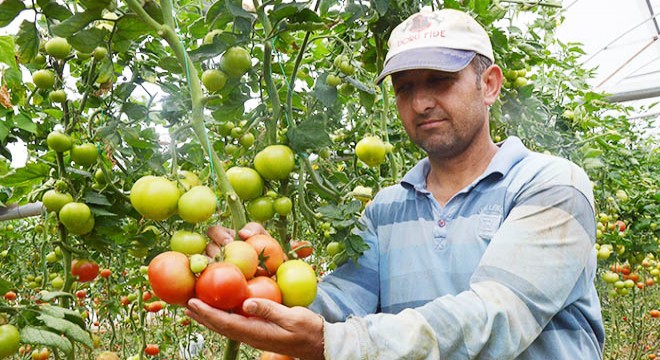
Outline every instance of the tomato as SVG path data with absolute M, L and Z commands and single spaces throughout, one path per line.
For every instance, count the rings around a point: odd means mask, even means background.
M 91 232 L 94 226 L 94 218 L 89 207 L 85 203 L 75 202 L 71 202 L 66 204 L 60 209 L 59 216 L 60 221 L 67 229 L 70 232 L 77 235 L 82 235 Z
M 101 269 L 100 275 L 102 278 L 106 278 L 106 279 L 110 277 L 112 273 L 113 272 L 109 269 L 103 269 L 102 271 Z
M 61 153 L 67 151 L 71 149 L 73 143 L 71 137 L 59 131 L 53 131 L 48 134 L 47 139 L 47 144 L 49 148 L 57 152 Z
M 339 76 L 333 74 L 329 74 L 326 78 L 326 84 L 332 87 L 336 87 L 341 84 L 342 80 Z
M 17 296 L 17 294 L 13 291 L 9 291 L 4 294 L 4 298 L 9 301 L 13 301 L 16 300 Z
M 32 353 L 31 356 L 32 360 L 46 360 L 49 358 L 50 354 L 50 350 L 47 349 L 49 348 L 43 348 L 40 350 L 35 349 Z
M 200 185 L 193 187 L 182 195 L 178 200 L 178 214 L 183 220 L 189 223 L 199 223 L 207 220 L 212 216 L 216 209 L 217 199 L 213 190 L 206 186 Z
M 276 353 L 272 352 L 265 351 L 263 352 L 262 352 L 259 358 L 259 360 L 295 360 L 295 358 L 289 356 Z
M 217 35 L 222 33 L 222 30 L 218 29 L 214 29 L 205 35 L 203 39 L 203 44 L 210 45 L 208 44 L 213 44 L 214 39 Z
M 54 37 L 45 43 L 45 49 L 46 53 L 58 59 L 62 59 L 66 58 L 69 54 L 71 50 L 71 46 L 65 38 L 58 37 Z
M 227 262 L 211 263 L 200 275 L 197 280 L 195 287 L 196 294 L 199 299 L 211 306 L 223 310 L 228 310 L 233 309 L 240 305 L 248 296 L 247 282 L 241 270 L 234 264 Z
M 13 325 L 10 324 L 0 325 L 0 359 L 10 356 L 17 352 L 20 346 L 20 337 L 18 329 Z
M 653 318 L 660 318 L 660 310 L 655 309 L 650 311 L 650 316 Z
M 194 254 L 189 258 L 190 263 L 190 267 L 191 271 L 195 274 L 201 273 L 208 265 L 208 259 L 206 255 L 200 254 Z
M 513 87 L 515 88 L 519 88 L 527 85 L 528 83 L 528 79 L 524 77 L 517 77 L 513 82 Z
M 379 138 L 375 136 L 366 136 L 357 143 L 355 150 L 357 158 L 366 164 L 371 167 L 377 166 L 384 162 L 386 154 L 386 147 L 384 142 Z
M 97 356 L 95 360 L 120 360 L 120 359 L 117 353 L 108 351 L 104 351 Z
M 130 196 L 130 201 L 133 206 L 143 217 L 153 220 L 164 220 L 176 213 L 180 194 L 177 184 L 163 177 L 147 175 L 142 177 L 135 182 L 131 189 Z
M 157 255 L 150 263 L 148 269 L 148 278 L 154 293 L 162 300 L 170 304 L 175 304 L 185 306 L 188 300 L 194 296 L 195 288 L 195 276 L 190 269 L 190 264 L 187 256 L 181 253 L 173 251 L 168 251 Z
M 72 261 L 71 268 L 71 274 L 78 277 L 78 282 L 87 282 L 93 280 L 98 276 L 99 270 L 99 265 L 95 262 L 85 259 L 77 259 Z
M 73 202 L 73 198 L 71 194 L 67 193 L 63 193 L 58 191 L 54 189 L 52 189 L 45 192 L 42 198 L 42 202 L 45 208 L 50 212 L 54 212 L 58 213 L 64 205 L 68 203 Z
M 626 230 L 626 225 L 623 221 L 619 220 L 617 220 L 614 224 L 616 229 L 620 232 L 622 232 Z
M 268 274 L 273 275 L 286 259 L 286 255 L 277 240 L 266 234 L 258 234 L 246 239 L 245 242 L 253 246 L 266 268 Z
M 186 255 L 199 254 L 205 251 L 207 242 L 206 238 L 201 234 L 184 230 L 176 230 L 172 235 L 170 242 L 170 250 L 178 252 Z
M 252 220 L 262 223 L 270 219 L 274 216 L 275 212 L 272 198 L 267 196 L 263 196 L 252 200 L 247 204 L 247 210 L 249 215 Z
M 43 69 L 45 70 L 39 70 L 35 71 L 32 75 L 32 80 L 35 85 L 38 89 L 49 89 L 53 87 L 55 83 L 55 76 L 52 71 Z
M 56 103 L 62 103 L 66 102 L 67 98 L 66 92 L 65 91 L 60 89 L 61 90 L 55 90 L 50 92 L 48 96 L 50 101 Z
M 220 67 L 225 73 L 231 77 L 238 78 L 245 74 L 252 67 L 252 60 L 249 53 L 246 49 L 239 47 L 230 47 L 223 55 L 220 61 Z
M 164 306 L 162 301 L 153 301 L 155 302 L 148 303 L 144 305 L 146 311 L 149 312 L 155 313 L 160 311 L 162 310 Z
M 184 193 L 190 189 L 195 186 L 202 185 L 202 181 L 199 178 L 194 172 L 185 170 L 178 171 L 178 184 L 182 193 Z
M 290 198 L 285 196 L 283 196 L 278 198 L 274 201 L 273 205 L 275 212 L 282 216 L 285 216 L 292 212 L 291 211 L 293 207 L 293 204 Z
M 270 277 L 264 276 L 259 276 L 251 279 L 247 282 L 249 298 L 262 298 L 271 300 L 278 303 L 282 303 L 282 294 L 277 282 Z
M 268 180 L 281 180 L 286 179 L 294 168 L 295 164 L 294 152 L 286 145 L 269 145 L 254 156 L 254 167 L 262 177 Z
M 96 160 L 98 156 L 98 151 L 96 146 L 92 143 L 85 143 L 78 145 L 74 145 L 71 150 L 71 159 L 77 164 L 83 166 L 89 166 L 96 163 Z
M 305 258 L 309 256 L 313 253 L 313 247 L 310 241 L 304 240 L 293 240 L 295 241 L 291 241 L 291 247 L 292 251 L 294 251 L 299 259 Z
M 75 294 L 77 298 L 82 300 L 83 299 L 87 297 L 87 291 L 83 289 L 81 290 L 77 290 Z
M 131 302 L 128 298 L 128 296 L 121 296 L 120 299 L 120 304 L 123 306 L 128 306 L 130 303 Z
M 248 132 L 244 134 L 239 138 L 239 142 L 244 148 L 248 148 L 253 145 L 255 141 L 255 137 L 253 133 Z
M 312 303 L 316 295 L 317 289 L 317 280 L 315 272 L 309 264 L 301 260 L 290 260 L 283 263 L 277 270 L 277 282 L 282 294 L 282 303 L 287 306 L 291 307 L 296 306 L 307 306 Z
M 350 61 L 346 60 L 347 61 L 343 61 L 339 64 L 339 68 L 340 72 L 346 75 L 350 75 L 349 76 L 355 73 L 355 68 L 351 63 Z
M 619 275 L 616 273 L 611 271 L 607 271 L 601 275 L 602 280 L 606 282 L 607 283 L 614 283 L 619 280 Z
M 329 256 L 334 256 L 338 254 L 343 251 L 344 251 L 345 247 L 345 245 L 341 243 L 334 241 L 329 243 L 326 247 L 326 251 Z
M 102 46 L 98 46 L 93 50 L 92 55 L 97 61 L 101 61 L 102 60 L 107 56 L 108 50 L 107 48 Z
M 251 279 L 254 275 L 259 264 L 259 257 L 254 247 L 244 241 L 240 241 L 236 240 L 229 243 L 223 247 L 224 253 L 224 261 L 234 264 L 240 269 L 246 279 Z
M 154 344 L 147 344 L 144 351 L 146 355 L 153 356 L 158 355 L 160 351 L 159 346 L 160 345 Z
M 223 89 L 226 83 L 227 79 L 227 75 L 223 71 L 215 69 L 208 69 L 203 72 L 201 78 L 202 82 L 206 89 L 210 92 L 215 92 Z
M 238 166 L 227 169 L 226 173 L 227 177 L 232 187 L 241 200 L 248 201 L 261 196 L 263 193 L 263 189 L 264 185 L 263 180 L 257 171 L 251 168 Z

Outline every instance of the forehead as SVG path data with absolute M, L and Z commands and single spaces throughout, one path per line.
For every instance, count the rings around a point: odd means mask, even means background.
M 449 72 L 436 70 L 426 69 L 411 69 L 397 72 L 392 74 L 391 77 L 392 82 L 402 81 L 407 80 L 415 80 L 433 76 L 452 77 L 457 77 L 464 73 L 465 69 L 455 72 Z

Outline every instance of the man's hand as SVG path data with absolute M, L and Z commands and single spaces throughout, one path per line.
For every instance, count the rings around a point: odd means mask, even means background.
M 234 230 L 218 225 L 208 227 L 207 232 L 207 236 L 212 240 L 207 244 L 206 253 L 211 259 L 221 252 L 221 247 L 234 240 L 236 235 Z M 243 227 L 238 233 L 240 239 L 245 240 L 254 235 L 261 234 L 268 234 L 264 227 L 260 224 L 255 222 L 250 222 Z
M 201 324 L 218 333 L 236 341 L 244 343 L 256 348 L 288 355 L 307 360 L 324 359 L 323 336 L 324 321 L 320 316 L 303 307 L 288 307 L 266 299 L 251 298 L 246 300 L 243 305 L 243 311 L 253 317 L 248 317 L 219 310 L 208 305 L 195 297 L 188 302 L 186 314 Z

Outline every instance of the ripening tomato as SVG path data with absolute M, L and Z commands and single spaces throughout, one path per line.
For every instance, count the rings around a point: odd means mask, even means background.
M 655 309 L 650 311 L 650 316 L 653 318 L 660 318 L 660 310 Z
M 313 253 L 313 247 L 310 241 L 304 240 L 293 240 L 295 241 L 291 241 L 291 247 L 292 251 L 294 251 L 299 259 L 305 258 L 309 256 Z
M 386 146 L 384 142 L 379 138 L 375 136 L 367 136 L 362 139 L 356 144 L 355 151 L 357 158 L 366 164 L 371 167 L 377 166 L 385 161 L 386 153 Z
M 194 232 L 183 230 L 176 230 L 172 235 L 170 242 L 170 249 L 173 251 L 179 252 L 186 255 L 200 254 L 203 253 L 206 248 L 207 242 L 206 238 L 201 234 Z
M 276 353 L 272 352 L 265 351 L 263 352 L 262 352 L 259 358 L 259 360 L 295 360 L 295 358 L 289 356 Z
M 200 275 L 197 280 L 195 287 L 197 297 L 204 302 L 212 307 L 227 311 L 235 308 L 241 304 L 248 296 L 248 291 L 247 282 L 242 272 L 236 265 L 228 262 L 211 263 L 207 267 Z
M 49 349 L 44 347 L 40 350 L 36 349 L 32 352 L 31 356 L 32 360 L 46 360 L 48 359 L 50 355 L 50 351 Z
M 4 298 L 9 301 L 13 301 L 16 300 L 17 296 L 17 294 L 13 291 L 9 291 L 4 294 Z
M 291 307 L 296 306 L 307 306 L 312 303 L 316 295 L 317 289 L 317 280 L 315 272 L 309 264 L 301 260 L 290 260 L 283 263 L 277 270 L 277 282 L 282 292 L 282 303 L 287 306 Z
M 185 305 L 189 299 L 194 296 L 195 288 L 195 276 L 191 271 L 188 257 L 181 253 L 174 251 L 169 251 L 157 255 L 150 263 L 148 269 L 148 278 L 154 292 L 160 299 L 170 304 Z
M 244 241 L 240 241 L 236 240 L 229 243 L 223 247 L 224 253 L 224 261 L 234 264 L 241 270 L 246 279 L 251 279 L 254 275 L 259 264 L 259 257 L 254 247 Z
M 277 240 L 268 235 L 262 234 L 257 234 L 244 241 L 252 246 L 253 246 L 263 263 L 265 264 L 267 272 L 271 275 L 275 274 L 278 268 L 287 258 L 282 248 Z
M 191 188 L 178 199 L 178 214 L 183 220 L 189 223 L 199 223 L 207 220 L 212 216 L 216 209 L 217 200 L 215 194 L 212 189 L 206 186 L 200 185 Z
M 142 177 L 135 182 L 131 189 L 130 196 L 131 205 L 144 217 L 153 220 L 164 220 L 176 213 L 180 194 L 177 184 L 163 177 L 147 175 Z
M 110 277 L 112 273 L 113 272 L 109 269 L 103 269 L 102 271 L 101 269 L 100 275 L 102 278 L 106 278 L 106 279 Z
M 95 262 L 85 259 L 76 259 L 72 261 L 71 268 L 71 274 L 77 277 L 79 282 L 88 282 L 94 280 L 98 276 L 99 270 L 99 265 Z
M 159 349 L 159 345 L 155 344 L 147 344 L 144 351 L 145 351 L 145 354 L 152 356 L 158 355 L 160 351 Z
M 76 293 L 75 294 L 78 299 L 85 299 L 87 296 L 87 291 L 83 289 L 76 291 Z
M 295 166 L 295 161 L 294 152 L 288 146 L 279 144 L 280 145 L 272 145 L 268 146 L 255 155 L 254 160 L 254 167 L 262 177 L 268 180 L 282 180 L 287 178 Z
M 270 277 L 264 276 L 259 276 L 247 281 L 249 298 L 262 298 L 271 300 L 278 303 L 282 303 L 282 294 L 277 282 Z

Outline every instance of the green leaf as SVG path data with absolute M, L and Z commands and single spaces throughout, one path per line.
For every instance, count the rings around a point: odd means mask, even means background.
M 92 9 L 81 13 L 77 13 L 64 21 L 56 25 L 51 28 L 53 33 L 58 36 L 68 38 L 77 32 L 81 30 L 93 21 L 101 19 L 101 11 L 98 9 Z
M 52 1 L 41 7 L 43 12 L 48 18 L 55 19 L 61 21 L 65 20 L 73 15 L 69 9 L 64 6 L 57 3 Z
M 24 20 L 19 27 L 17 35 L 18 51 L 19 60 L 23 63 L 30 63 L 39 52 L 39 42 L 40 40 L 37 28 L 35 23 Z
M 23 167 L 16 169 L 9 173 L 0 177 L 0 185 L 11 187 L 16 187 L 26 185 L 31 185 L 33 181 L 40 181 L 44 178 L 49 176 L 50 168 L 47 164 L 37 163 L 30 163 Z
M 0 28 L 9 25 L 19 14 L 22 11 L 26 8 L 22 0 L 5 0 L 0 2 Z
M 39 308 L 41 313 L 60 318 L 63 318 L 83 328 L 86 326 L 84 320 L 79 312 L 71 309 L 64 308 L 57 306 L 47 305 Z M 66 293 L 70 296 L 74 296 L 69 293 Z
M 387 13 L 389 6 L 389 0 L 372 0 L 372 4 L 373 3 L 375 8 L 379 15 L 383 15 Z
M 38 318 L 40 320 L 48 327 L 58 331 L 64 334 L 68 338 L 83 344 L 89 348 L 93 348 L 93 344 L 91 336 L 86 331 L 75 324 L 64 319 L 63 319 L 45 314 L 42 313 Z
M 282 4 L 277 4 L 269 14 L 269 16 L 274 23 L 282 19 L 287 18 L 297 13 L 306 8 L 308 4 L 304 3 L 286 3 Z
M 21 329 L 20 334 L 21 342 L 25 344 L 38 345 L 42 345 L 51 347 L 55 347 L 61 350 L 67 355 L 71 353 L 73 349 L 72 343 L 66 338 L 49 330 L 30 326 L 27 326 Z
M 37 126 L 32 120 L 32 119 L 23 113 L 20 113 L 14 117 L 14 121 L 17 127 L 24 130 L 34 134 L 38 133 L 37 132 Z
M 13 37 L 9 36 L 0 36 L 0 62 L 8 65 L 14 69 L 18 68 L 15 57 L 14 52 L 15 54 L 14 48 L 15 46 Z
M 51 291 L 46 293 L 42 295 L 40 295 L 40 300 L 47 302 L 51 301 L 59 297 L 68 297 L 72 299 L 75 297 L 70 293 L 69 292 L 57 291 Z M 49 308 L 54 306 L 46 306 L 43 308 Z
M 317 79 L 316 83 L 312 92 L 312 95 L 316 97 L 321 103 L 327 107 L 329 107 L 336 103 L 337 99 L 337 88 L 327 85 L 326 82 L 327 74 L 321 74 Z
M 325 146 L 331 146 L 332 142 L 326 130 L 326 126 L 322 121 L 314 120 L 309 120 L 302 122 L 297 127 L 290 127 L 287 132 L 287 136 L 289 140 L 289 144 L 294 151 L 298 153 L 304 152 L 311 149 L 319 149 Z
M 114 37 L 115 41 L 113 44 L 114 51 L 123 52 L 128 49 L 131 44 L 142 36 L 151 33 L 152 29 L 148 26 L 146 26 L 140 17 L 135 14 L 127 14 L 120 19 L 116 24 L 116 31 Z
M 91 53 L 97 46 L 101 45 L 104 41 L 105 36 L 110 33 L 108 31 L 96 28 L 90 28 L 79 32 L 72 36 L 69 41 L 72 46 L 76 49 L 84 53 Z
M 96 192 L 92 191 L 86 191 L 83 197 L 85 203 L 90 204 L 105 206 L 111 206 L 111 204 L 106 197 Z M 100 212 L 93 211 L 95 215 L 96 214 L 99 216 Z M 111 213 L 106 213 L 108 214 L 103 214 L 106 215 L 115 215 Z
M 8 281 L 1 277 L 0 278 L 0 294 L 4 294 L 9 291 L 13 288 L 12 284 Z
M 4 142 L 5 140 L 9 134 L 9 130 L 4 124 L 0 122 L 0 142 Z
M 131 102 L 127 102 L 123 104 L 122 110 L 130 119 L 134 120 L 138 119 L 142 119 L 146 117 L 148 113 L 148 109 L 143 105 L 137 104 Z

